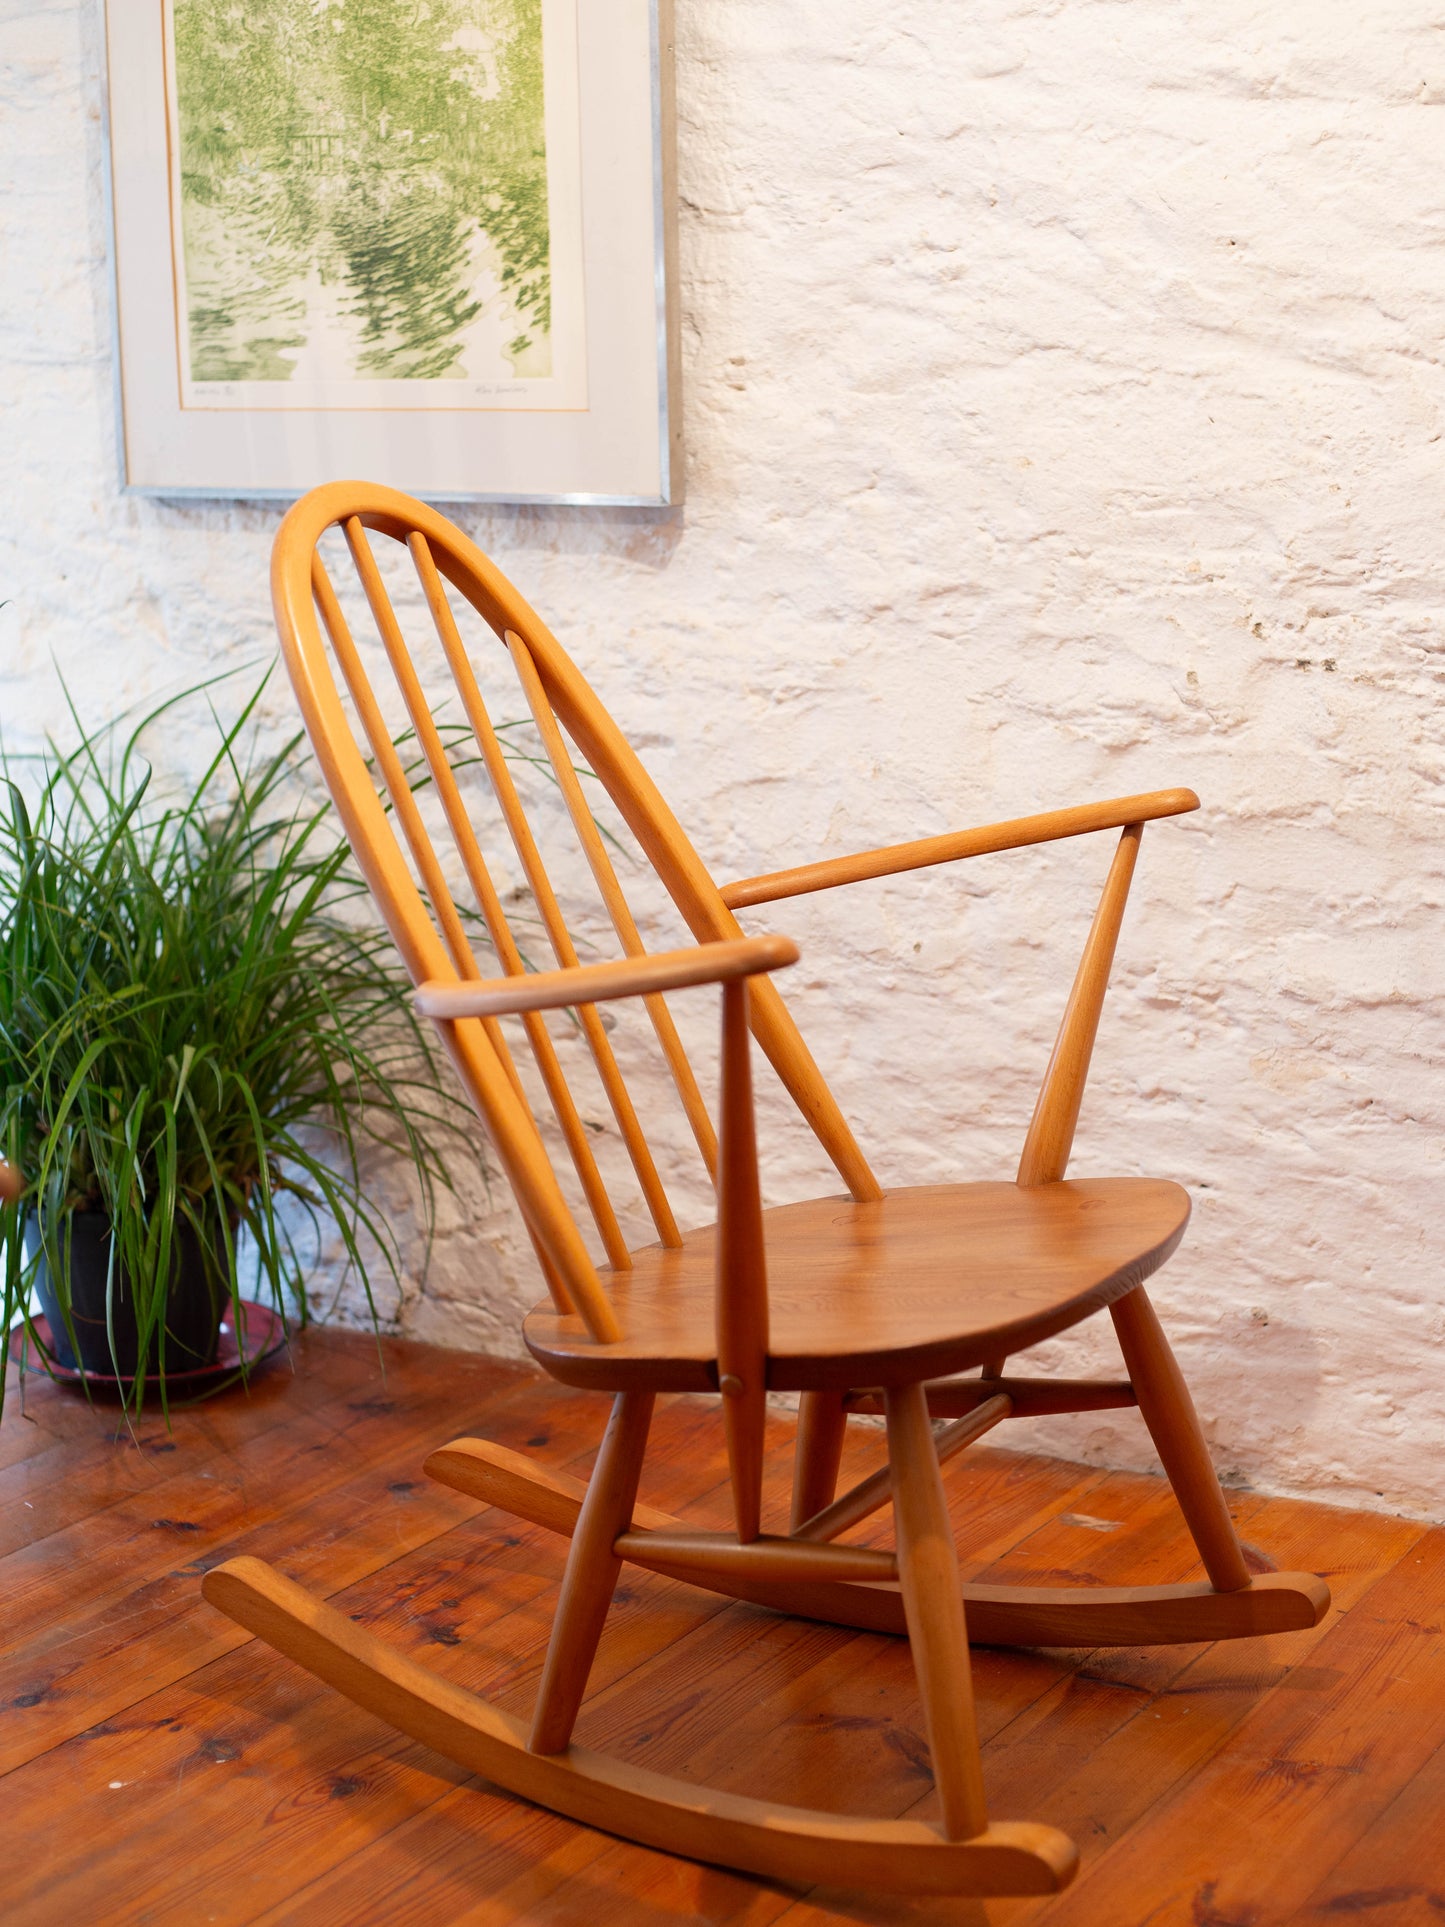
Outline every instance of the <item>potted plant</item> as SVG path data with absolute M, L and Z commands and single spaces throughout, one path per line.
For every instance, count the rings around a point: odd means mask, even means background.
M 300 736 L 263 753 L 255 726 L 264 680 L 229 726 L 219 722 L 204 684 L 160 704 L 131 727 L 82 728 L 75 748 L 0 760 L 0 1151 L 25 1180 L 24 1195 L 1 1209 L 3 1330 L 25 1318 L 32 1285 L 40 1291 L 58 1361 L 113 1376 L 138 1410 L 147 1385 L 213 1360 L 223 1310 L 239 1308 L 244 1268 L 284 1314 L 288 1296 L 304 1321 L 308 1305 L 297 1232 L 335 1229 L 372 1305 L 370 1269 L 380 1262 L 396 1277 L 401 1256 L 389 1222 L 368 1200 L 360 1160 L 368 1141 L 396 1146 L 417 1173 L 429 1228 L 435 1186 L 452 1182 L 441 1148 L 469 1116 L 439 1076 L 430 1031 L 415 1017 L 390 939 L 363 907 L 366 892 L 325 805 L 299 795 L 293 755 Z M 198 780 L 167 792 L 143 747 L 204 697 L 218 740 Z

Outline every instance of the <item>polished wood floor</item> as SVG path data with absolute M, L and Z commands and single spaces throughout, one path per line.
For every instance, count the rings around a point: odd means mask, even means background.
M 800 1894 L 626 1845 L 512 1801 L 396 1735 L 253 1642 L 200 1599 L 199 1575 L 241 1550 L 270 1558 L 439 1670 L 520 1710 L 534 1691 L 564 1544 L 429 1483 L 418 1470 L 425 1448 L 471 1431 L 583 1473 L 600 1434 L 605 1404 L 486 1358 L 389 1343 L 338 1333 L 310 1333 L 298 1344 L 296 1368 L 128 1437 L 109 1416 L 33 1379 L 0 1424 L 0 1913 L 7 1927 L 79 1923 L 258 1923 L 294 1927 L 672 1923 L 1046 1922 L 1052 1927 L 1260 1927 L 1283 1922 L 1401 1927 L 1445 1922 L 1445 1530 L 1241 1493 L 1234 1507 L 1245 1541 L 1275 1563 L 1325 1571 L 1337 1603 L 1320 1629 L 1247 1644 L 1120 1653 L 975 1653 L 990 1800 L 997 1816 L 1046 1820 L 1073 1833 L 1084 1857 L 1076 1886 L 1052 1903 L 884 1903 L 841 1893 Z M 932 1788 L 905 1644 L 786 1620 L 630 1571 L 609 1625 L 578 1737 L 676 1773 L 819 1807 L 893 1814 L 929 1810 Z M 980 1448 L 949 1471 L 967 1571 L 1002 1581 L 1169 1581 L 1192 1576 L 1189 1552 L 1161 1482 Z M 720 1436 L 707 1402 L 680 1400 L 662 1409 L 642 1497 L 711 1523 L 727 1523 Z M 787 1474 L 788 1428 L 778 1427 L 770 1475 L 775 1498 Z M 863 1438 L 848 1469 L 868 1470 L 879 1444 Z

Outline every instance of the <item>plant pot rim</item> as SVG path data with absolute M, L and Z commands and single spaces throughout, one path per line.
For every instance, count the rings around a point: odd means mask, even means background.
M 165 1386 L 168 1396 L 177 1391 L 195 1396 L 233 1376 L 256 1371 L 289 1344 L 290 1334 L 282 1312 L 253 1300 L 242 1300 L 239 1340 L 229 1308 L 222 1321 L 217 1359 L 210 1364 L 165 1373 Z M 23 1372 L 39 1372 L 67 1385 L 128 1399 L 135 1384 L 134 1379 L 99 1373 L 59 1363 L 53 1355 L 53 1339 L 45 1314 L 36 1314 L 30 1322 L 36 1337 L 49 1355 L 35 1356 L 35 1348 L 28 1345 L 25 1325 L 16 1326 L 9 1335 L 8 1357 Z M 148 1393 L 160 1394 L 161 1375 L 151 1373 L 143 1381 Z

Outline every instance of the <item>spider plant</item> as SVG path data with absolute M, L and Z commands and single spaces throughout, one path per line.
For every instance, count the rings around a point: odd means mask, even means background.
M 308 1315 L 303 1256 L 334 1228 L 375 1318 L 372 1279 L 377 1266 L 399 1278 L 397 1235 L 363 1183 L 362 1154 L 372 1142 L 397 1148 L 417 1174 L 429 1241 L 436 1186 L 453 1182 L 442 1146 L 460 1145 L 470 1115 L 439 1068 L 431 1032 L 415 1018 L 389 936 L 362 905 L 367 894 L 327 804 L 297 797 L 294 757 L 300 737 L 263 751 L 256 724 L 264 677 L 232 723 L 221 722 L 206 682 L 129 719 L 87 733 L 71 703 L 78 743 L 23 760 L 0 754 L 0 1149 L 27 1181 L 24 1197 L 0 1209 L 0 1332 L 22 1319 L 36 1339 L 28 1298 L 42 1260 L 73 1348 L 72 1249 L 80 1216 L 101 1213 L 110 1234 L 104 1300 L 110 1358 L 131 1407 L 141 1409 L 148 1371 L 167 1400 L 168 1309 L 184 1247 L 199 1255 L 216 1320 L 253 1271 L 282 1314 Z M 199 779 L 167 792 L 148 761 L 143 741 L 188 726 L 184 712 L 203 701 L 219 740 Z M 117 1313 L 129 1299 L 135 1326 L 135 1364 L 117 1346 Z

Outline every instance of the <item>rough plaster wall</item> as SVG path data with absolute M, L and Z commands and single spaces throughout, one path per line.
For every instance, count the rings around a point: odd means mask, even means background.
M 933 0 L 678 0 L 681 234 L 690 499 L 680 513 L 493 511 L 465 515 L 591 674 L 721 875 L 1095 796 L 1190 783 L 1204 811 L 1149 832 L 1073 1169 L 1176 1175 L 1195 1197 L 1193 1230 L 1156 1288 L 1227 1477 L 1432 1514 L 1441 1508 L 1445 1235 L 1439 1228 L 1442 1002 L 1438 553 L 1445 279 L 1445 14 L 1422 1 L 1058 0 L 942 8 Z M 58 720 L 53 655 L 99 710 L 270 649 L 264 580 L 272 511 L 129 501 L 116 492 L 94 0 L 0 0 L 0 354 L 3 360 L 0 700 L 12 740 Z M 760 918 L 802 938 L 794 1004 L 885 1180 L 1009 1174 L 1106 848 L 1097 841 L 815 900 Z M 425 1290 L 413 1279 L 399 1314 L 407 1330 L 459 1344 L 507 1340 L 534 1279 L 510 1217 L 451 1212 Z M 1126 1466 L 1150 1462 L 1138 1423 L 1075 1418 L 1037 1429 L 1048 1445 Z M 797 1196 L 819 1168 L 768 1107 L 771 1195 Z M 1105 1329 L 1048 1348 L 1079 1369 L 1110 1362 Z

